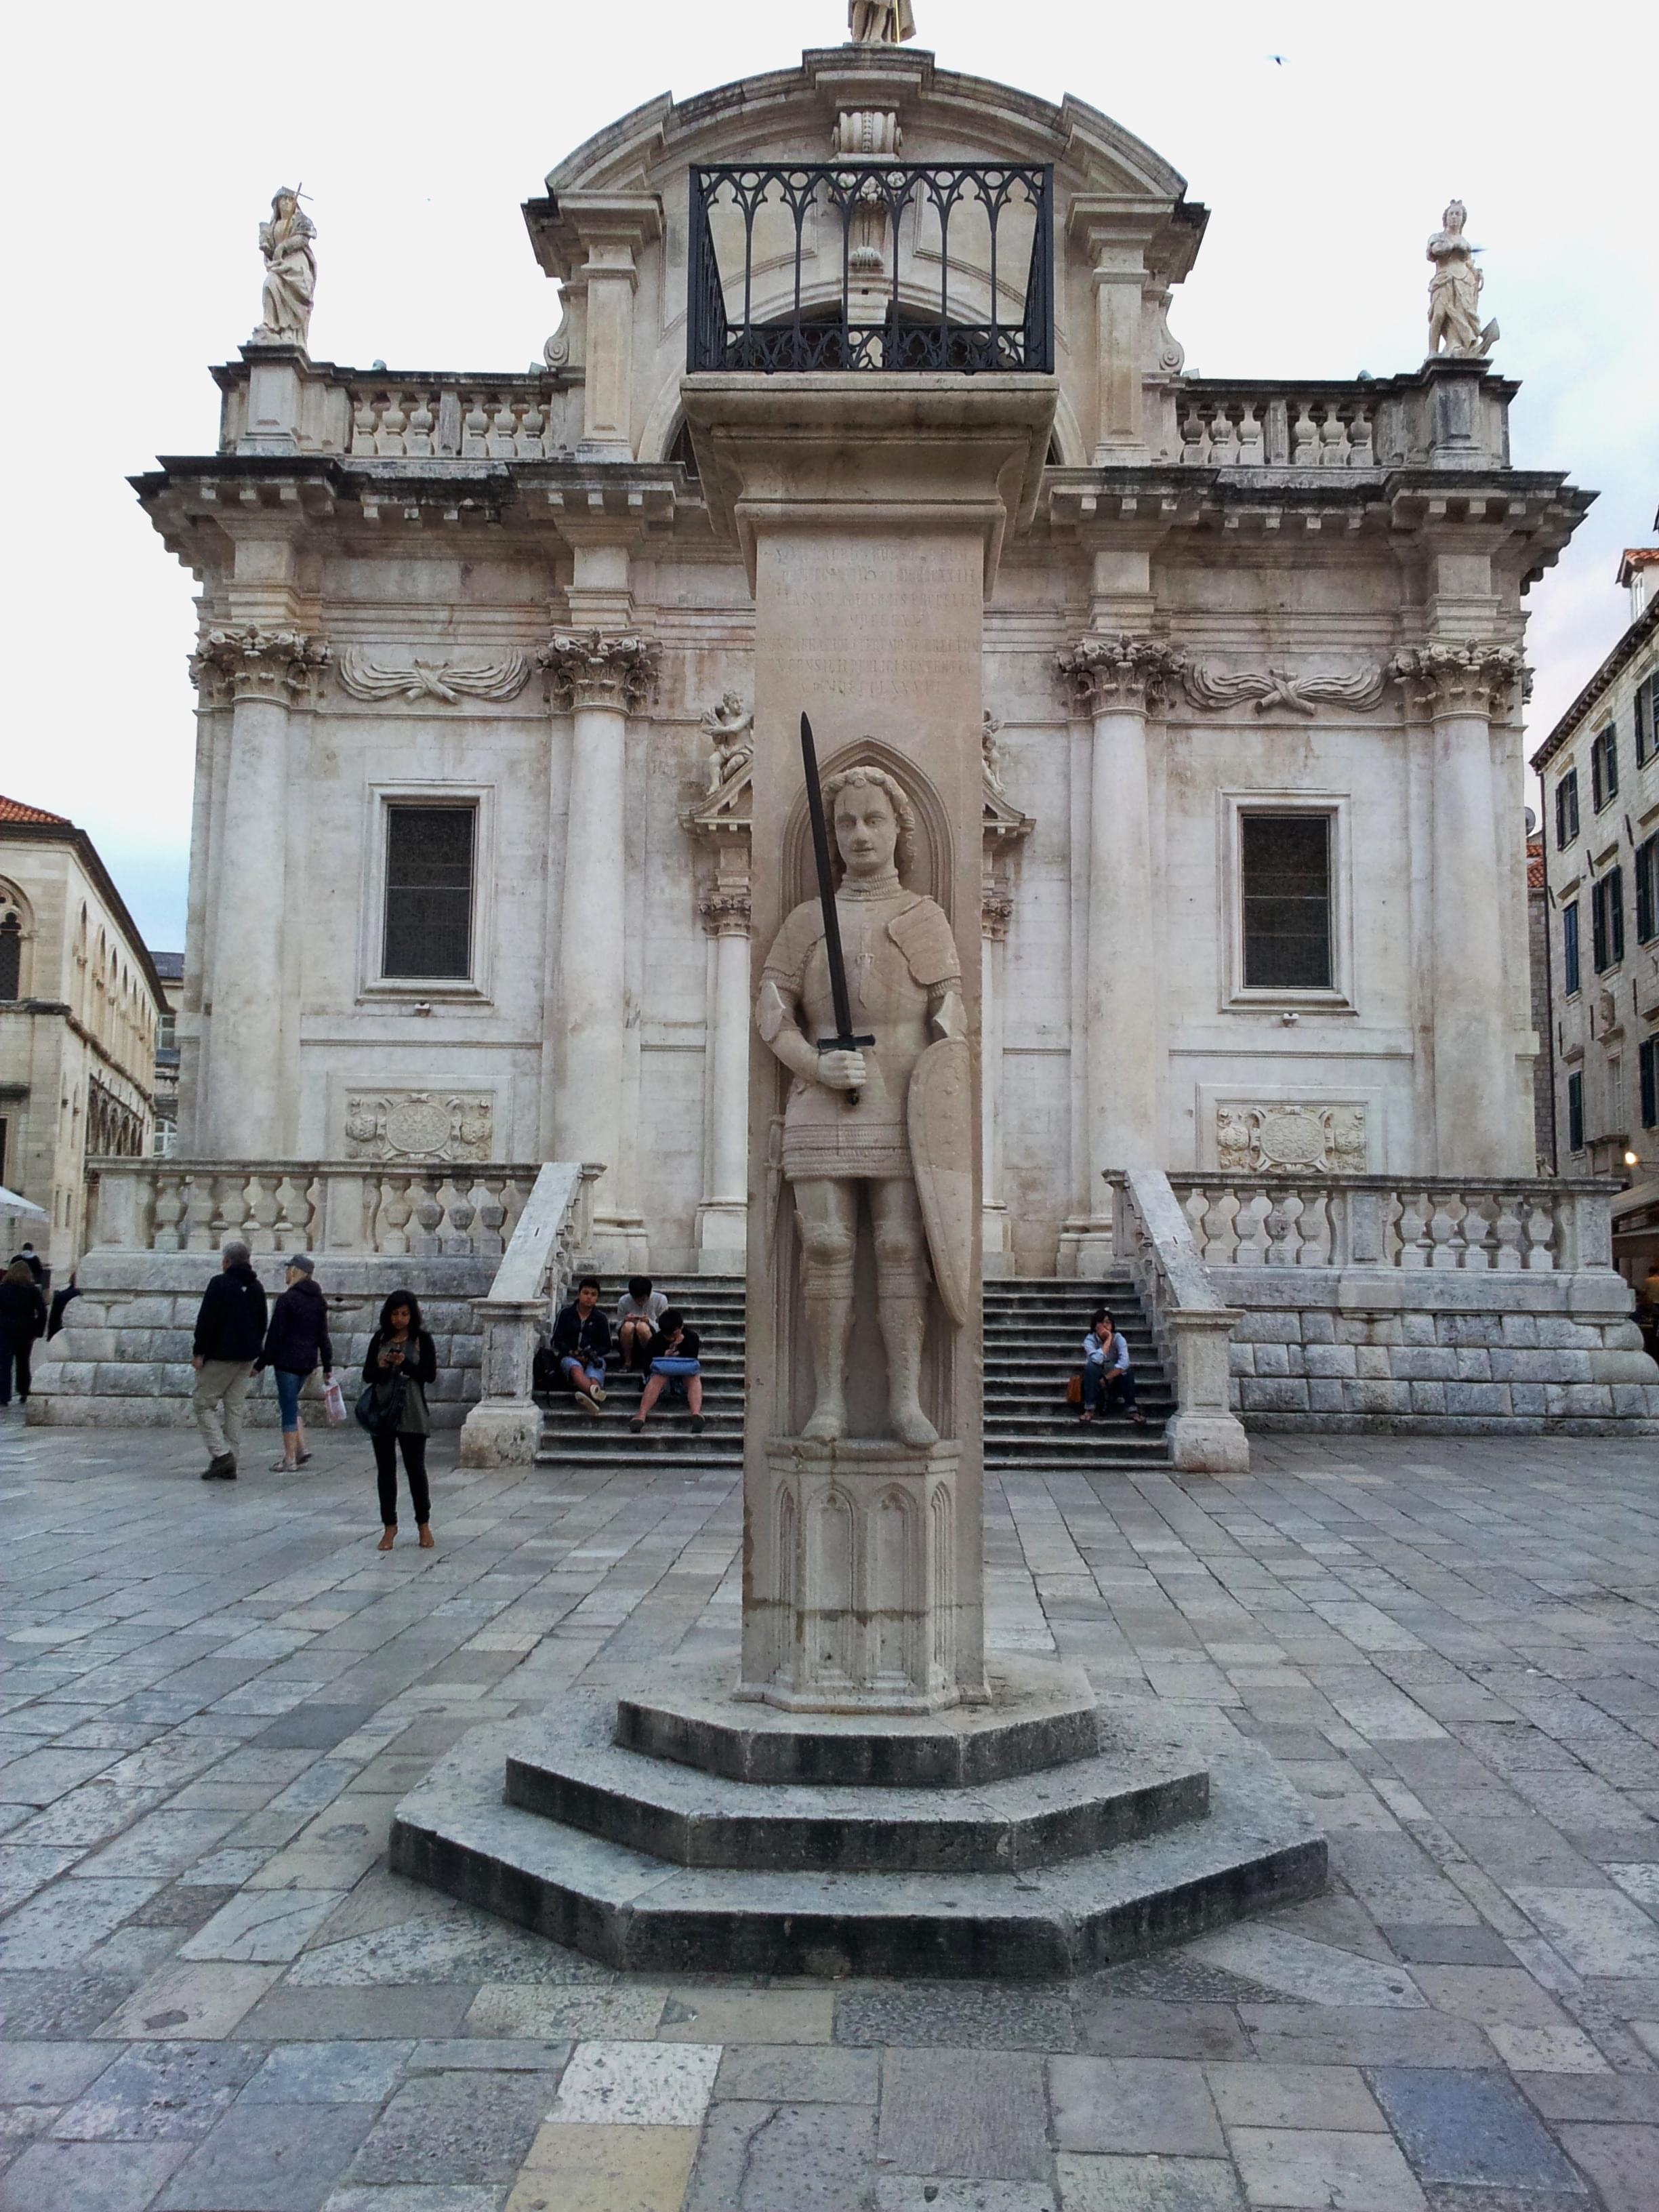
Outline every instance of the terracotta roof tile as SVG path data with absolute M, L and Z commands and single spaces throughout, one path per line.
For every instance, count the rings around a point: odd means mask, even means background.
M 0 795 L 0 823 L 7 822 L 71 826 L 68 817 Z

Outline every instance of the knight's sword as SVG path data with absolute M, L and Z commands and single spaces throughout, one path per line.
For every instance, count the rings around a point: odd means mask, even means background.
M 805 711 L 800 717 L 800 738 L 815 862 L 824 927 L 825 946 L 837 1035 L 817 1041 L 818 1052 L 855 1051 L 874 1047 L 874 1036 L 853 1034 L 852 1018 L 822 793 L 812 732 Z M 860 1093 L 855 1089 L 843 1094 L 850 1105 L 857 1105 Z

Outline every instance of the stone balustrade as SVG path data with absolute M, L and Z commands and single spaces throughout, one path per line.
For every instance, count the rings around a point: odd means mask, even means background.
M 1112 1190 L 1115 1250 L 1129 1267 L 1162 1353 L 1176 1380 L 1176 1412 L 1167 1430 L 1172 1460 L 1183 1471 L 1241 1472 L 1249 1468 L 1249 1439 L 1230 1401 L 1228 1343 L 1241 1313 L 1222 1301 L 1209 1278 L 1168 1177 L 1156 1169 L 1111 1171 L 1105 1177 Z
M 540 1170 L 487 1297 L 477 1303 L 483 1331 L 480 1396 L 463 1425 L 459 1454 L 464 1466 L 526 1465 L 533 1460 L 540 1435 L 541 1414 L 532 1395 L 534 1359 L 539 1332 L 561 1306 L 592 1229 L 592 1188 L 605 1171 L 603 1164 L 549 1163 Z
M 533 374 L 493 379 L 483 384 L 450 385 L 429 379 L 376 380 L 352 376 L 348 384 L 351 413 L 350 453 L 353 457 L 521 460 L 556 459 L 561 451 L 551 434 L 552 376 Z
M 1611 1267 L 1610 1202 L 1619 1186 L 1605 1180 L 1475 1180 L 1330 1175 L 1304 1176 L 1218 1170 L 1204 1175 L 1176 1175 L 1170 1178 L 1200 1257 L 1207 1267 L 1365 1268 L 1527 1273 L 1571 1273 Z
M 367 1162 L 208 1162 L 104 1158 L 89 1161 L 88 1246 L 94 1249 L 161 1253 L 216 1253 L 228 1240 L 241 1239 L 255 1255 L 306 1250 L 319 1254 L 472 1260 L 497 1258 L 506 1252 L 540 1172 L 538 1165 L 460 1163 L 426 1165 Z
M 1269 383 L 1222 383 L 1194 380 L 1183 386 L 1177 404 L 1182 464 L 1205 467 L 1372 468 L 1377 465 L 1376 431 L 1378 386 L 1370 381 L 1294 387 Z

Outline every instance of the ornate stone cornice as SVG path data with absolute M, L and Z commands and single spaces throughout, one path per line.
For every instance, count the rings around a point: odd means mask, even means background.
M 1014 905 L 1011 896 L 997 889 L 983 892 L 981 901 L 981 928 L 983 939 L 997 942 L 1006 938 Z
M 700 902 L 699 911 L 705 931 L 711 936 L 749 936 L 751 926 L 751 902 L 748 890 L 728 887 L 717 888 Z
M 593 630 L 556 634 L 538 650 L 537 659 L 547 672 L 550 692 L 557 702 L 577 708 L 608 708 L 626 714 L 635 710 L 655 695 L 659 648 L 656 641 L 634 634 L 611 635 Z
M 1249 702 L 1260 714 L 1280 708 L 1311 717 L 1320 704 L 1339 705 L 1359 712 L 1374 708 L 1383 697 L 1389 671 L 1377 665 L 1346 675 L 1317 674 L 1298 677 L 1281 669 L 1218 674 L 1199 662 L 1182 661 L 1181 684 L 1188 702 L 1202 710 L 1218 711 Z
M 208 631 L 190 659 L 191 672 L 204 706 L 222 705 L 228 699 L 259 698 L 277 700 L 286 704 L 316 704 L 331 655 L 326 641 L 292 630 L 267 630 L 249 627 Z
M 1522 699 L 1530 692 L 1530 674 L 1517 647 L 1486 640 L 1469 640 L 1460 643 L 1434 642 L 1403 650 L 1389 663 L 1389 673 L 1402 684 L 1415 704 L 1431 714 L 1495 714 L 1507 705 L 1518 687 Z
M 1153 639 L 1118 635 L 1086 637 L 1058 656 L 1057 673 L 1074 711 L 1092 714 L 1115 708 L 1146 710 L 1157 708 L 1181 674 L 1184 663 L 1182 655 Z

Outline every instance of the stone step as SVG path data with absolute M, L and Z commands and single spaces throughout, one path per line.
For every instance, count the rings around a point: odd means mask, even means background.
M 574 1692 L 520 1736 L 505 1761 L 505 1801 L 550 1820 L 679 1866 L 780 1871 L 994 1872 L 1037 1868 L 1101 1851 L 1202 1816 L 1208 1807 L 1208 1774 L 1201 1761 L 1167 1749 L 1139 1758 L 1133 1770 L 1101 1751 L 1034 1775 L 1006 1777 L 962 1790 L 853 1786 L 737 1784 L 617 1746 L 615 1698 Z
M 1260 1911 L 1317 1895 L 1327 1881 L 1327 1848 L 1293 1789 L 1259 1748 L 1234 1735 L 1201 1748 L 1210 1778 L 1207 1816 L 1053 1866 L 987 1872 L 767 1870 L 683 1866 L 502 1802 L 507 1758 L 521 1753 L 538 1723 L 477 1728 L 398 1806 L 390 1837 L 389 1868 L 629 1972 L 1062 1978 L 1097 1970 Z M 1145 1706 L 1114 1735 L 1126 1769 L 1188 1745 L 1167 1713 Z

